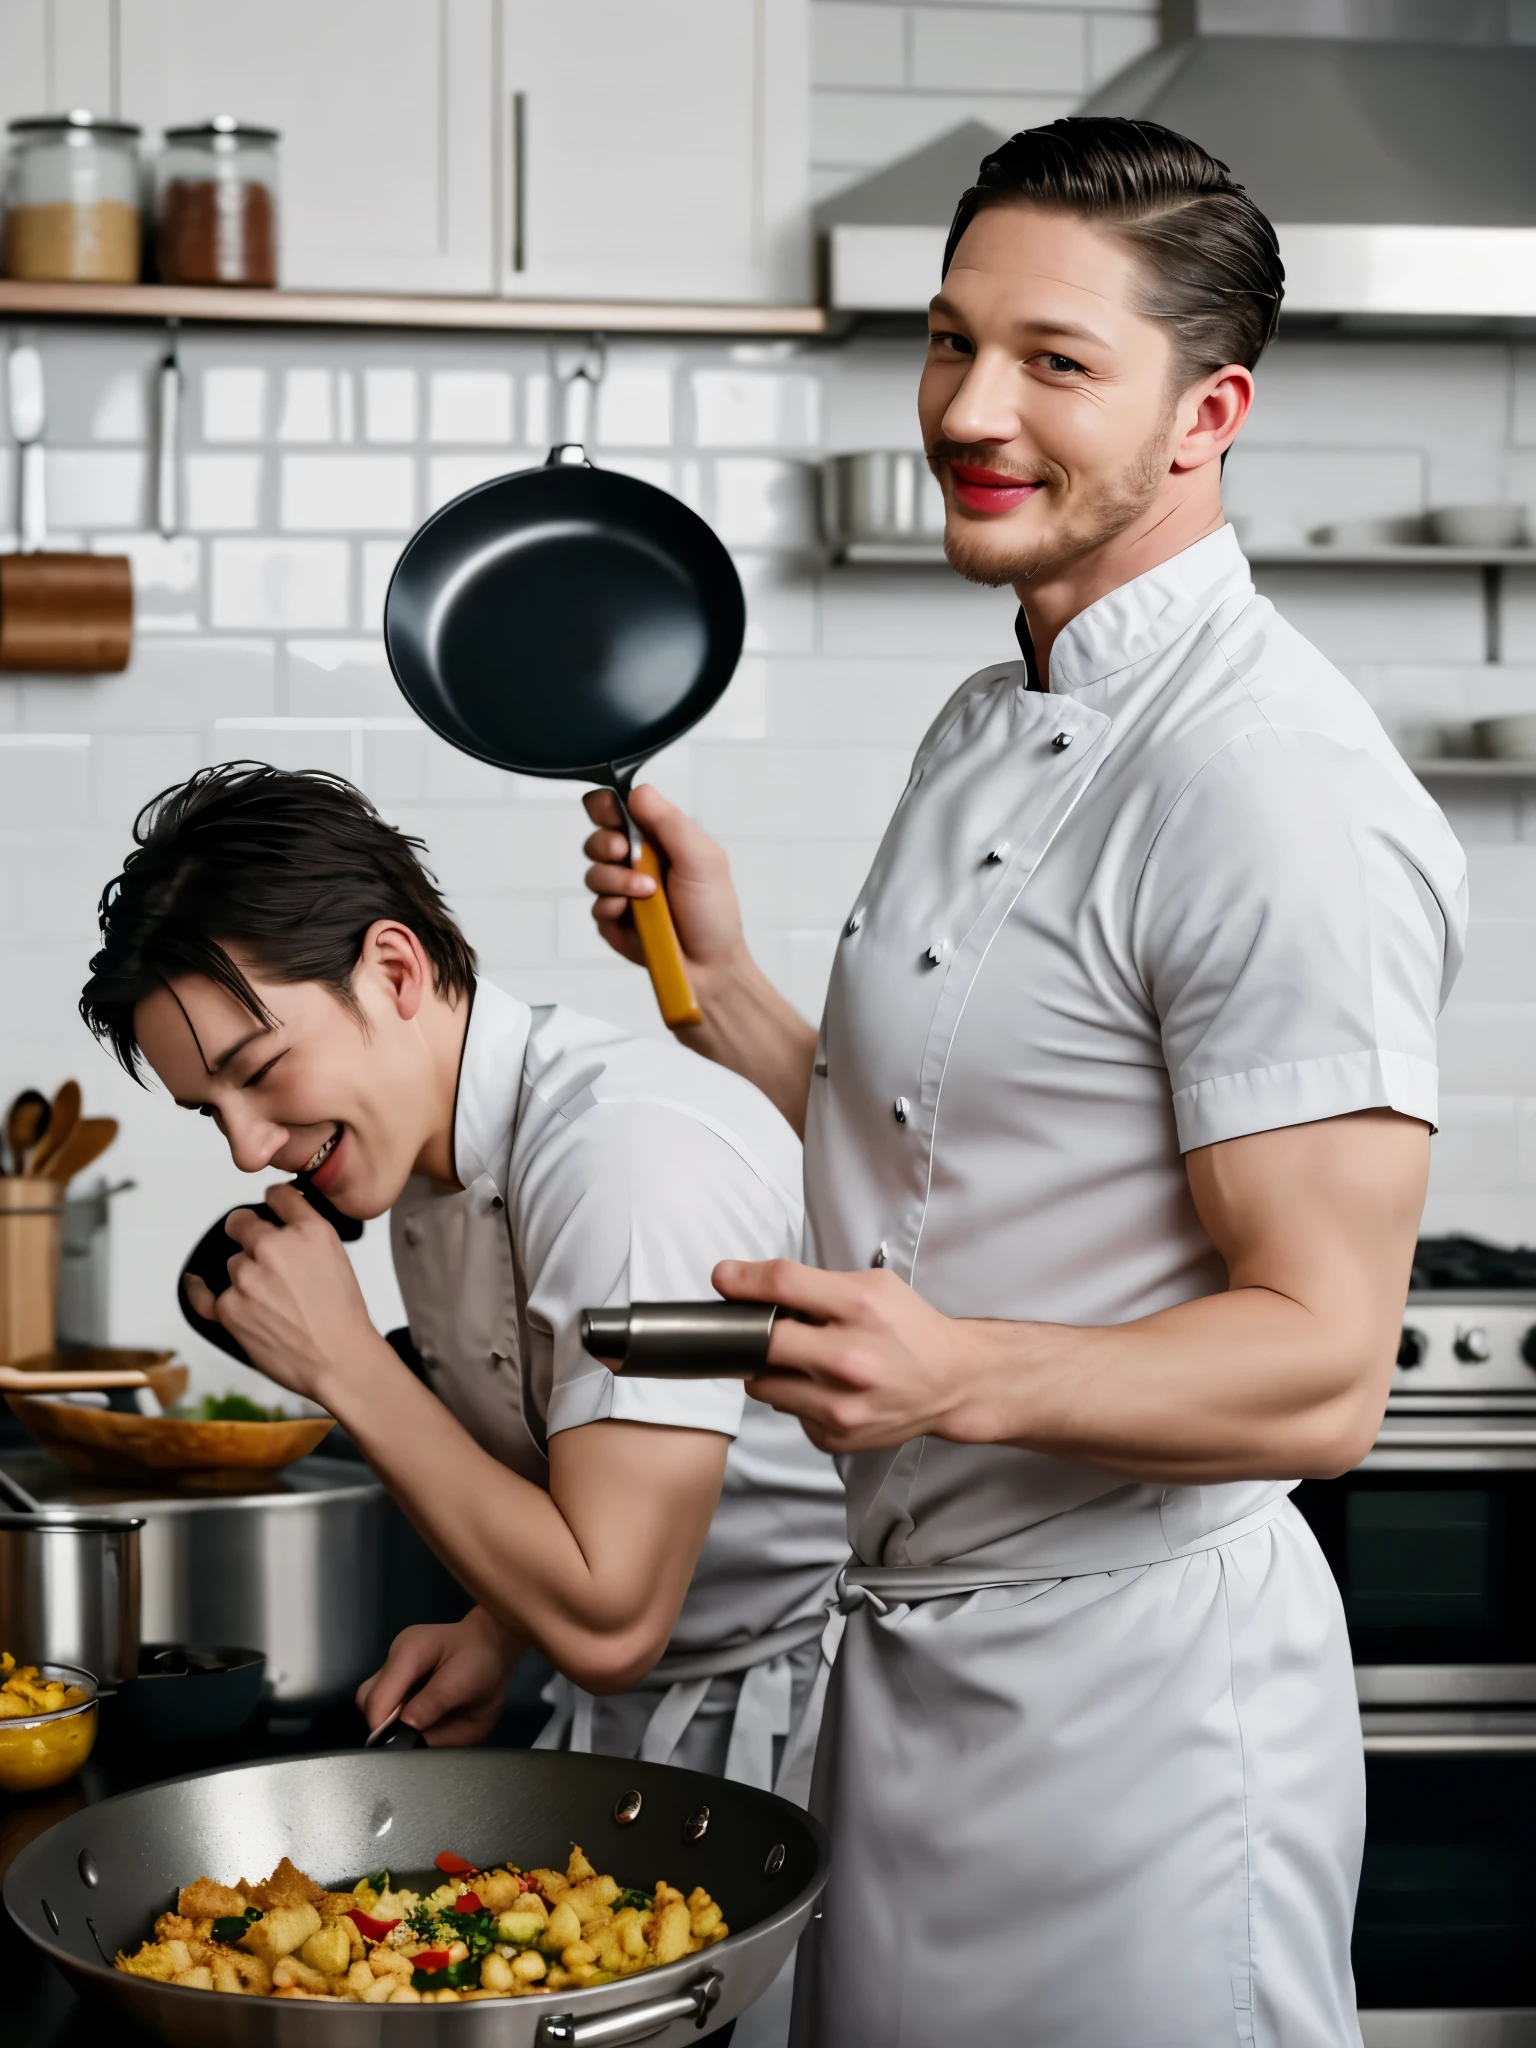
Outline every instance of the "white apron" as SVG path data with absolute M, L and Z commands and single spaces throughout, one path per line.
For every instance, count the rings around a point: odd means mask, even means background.
M 812 1085 L 806 1144 L 808 1256 L 831 1270 L 888 1264 L 945 1314 L 1084 1325 L 1118 1324 L 1223 1287 L 1225 1272 L 1194 1211 L 1180 1153 L 1198 1145 L 1383 1104 L 1434 1121 L 1436 1015 L 1455 973 L 1465 909 L 1461 851 L 1357 694 L 1256 597 L 1229 528 L 1088 608 L 1056 642 L 1048 694 L 1014 661 L 983 672 L 957 693 L 930 733 L 838 947 Z M 822 1917 L 802 1947 L 795 2048 L 945 2048 L 953 2041 L 1059 2048 L 1357 2048 L 1348 1948 L 1363 1832 L 1363 1761 L 1347 1639 L 1336 1587 L 1282 1480 L 1165 1488 L 1018 1449 L 926 1439 L 843 1461 L 854 1555 L 811 1803 L 833 1829 L 833 1870 Z

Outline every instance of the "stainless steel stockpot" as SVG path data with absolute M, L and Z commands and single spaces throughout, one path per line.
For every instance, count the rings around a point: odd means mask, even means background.
M 724 2026 L 768 1988 L 809 1920 L 829 1867 L 824 1833 L 806 1813 L 767 1792 L 667 1766 L 582 1754 L 510 1750 L 419 1750 L 310 1757 L 205 1773 L 118 1796 L 63 1820 L 17 1855 L 4 1886 L 5 1903 L 20 1928 L 84 1994 L 173 2048 L 380 2048 L 552 2048 L 619 2048 L 642 2041 L 678 2048 Z M 117 1949 L 135 1950 L 181 1886 L 203 1872 L 225 1882 L 271 1869 L 284 1854 L 318 1881 L 339 1884 L 386 1863 L 398 1881 L 431 1882 L 433 1857 L 447 1848 L 483 1866 L 510 1858 L 525 1866 L 563 1860 L 573 1840 L 623 1884 L 649 1888 L 662 1877 L 687 1892 L 702 1884 L 721 1905 L 732 1934 L 698 1955 L 604 1986 L 509 2000 L 397 2007 L 235 1996 L 152 1983 L 111 1968 Z
M 349 1699 L 360 1681 L 380 1665 L 396 1628 L 422 1615 L 401 1611 L 392 1582 L 391 1503 L 368 1467 L 348 1460 L 311 1456 L 270 1477 L 256 1473 L 224 1474 L 239 1490 L 150 1492 L 138 1482 L 95 1482 L 73 1475 L 39 1453 L 9 1456 L 5 1468 L 38 1499 L 43 1521 L 63 1523 L 91 1514 L 127 1515 L 142 1523 L 142 1634 L 147 1641 L 200 1645 L 238 1643 L 266 1654 L 268 1702 L 282 1711 L 308 1712 Z M 62 1658 L 94 1668 L 84 1656 Z
M 868 451 L 831 456 L 821 466 L 823 535 L 830 549 L 853 560 L 901 559 L 902 553 L 933 554 L 942 544 L 945 519 L 943 494 L 921 451 Z
M 56 1516 L 19 1512 L 0 1514 L 0 1649 L 9 1649 L 20 1661 L 76 1666 L 91 1673 L 100 1691 L 109 1692 L 136 1676 L 140 1636 L 140 1543 L 145 1521 L 134 1514 L 69 1513 Z

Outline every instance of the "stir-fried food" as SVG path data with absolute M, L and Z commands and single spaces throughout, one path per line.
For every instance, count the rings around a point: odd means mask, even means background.
M 509 1997 L 604 1984 L 693 1954 L 728 1935 L 720 1908 L 701 1887 L 686 1896 L 662 1880 L 647 1894 L 597 1872 L 578 1845 L 563 1870 L 506 1865 L 482 1870 L 447 1852 L 435 1860 L 444 1881 L 427 1892 L 394 1885 L 387 1870 L 360 1879 L 347 1891 L 330 1891 L 283 1860 L 262 1884 L 225 1886 L 205 1876 L 180 1891 L 175 1912 L 162 1913 L 136 1955 L 118 1954 L 115 1966 L 131 1974 L 179 1986 L 241 1994 L 399 2004 Z
M 54 1679 L 43 1679 L 36 1664 L 18 1666 L 11 1652 L 0 1651 L 0 1719 L 27 1719 L 81 1705 L 90 1695 L 82 1688 Z

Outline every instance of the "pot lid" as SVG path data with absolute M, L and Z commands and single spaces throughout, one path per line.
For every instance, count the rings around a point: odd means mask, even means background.
M 171 127 L 164 131 L 165 141 L 172 142 L 193 140 L 276 143 L 279 139 L 279 131 L 268 127 L 243 122 L 231 115 L 216 115 L 204 123 Z
M 97 115 L 83 109 L 74 109 L 66 112 L 13 119 L 7 124 L 9 132 L 20 133 L 53 130 L 85 130 L 108 136 L 136 138 L 143 133 L 139 125 Z

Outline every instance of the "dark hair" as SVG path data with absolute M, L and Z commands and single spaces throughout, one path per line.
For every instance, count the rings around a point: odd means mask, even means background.
M 141 1057 L 133 1021 L 135 1007 L 146 995 L 180 975 L 205 975 L 264 1023 L 273 1021 L 228 949 L 237 946 L 262 972 L 283 983 L 319 981 L 351 1003 L 351 979 L 367 929 L 379 919 L 396 919 L 414 931 L 432 965 L 435 988 L 458 994 L 473 989 L 476 959 L 419 857 L 423 844 L 386 823 L 360 791 L 338 776 L 318 771 L 284 771 L 256 762 L 233 762 L 209 767 L 153 798 L 134 820 L 135 849 L 101 895 L 98 917 L 102 941 L 78 1006 L 85 1023 L 136 1079 Z
M 1273 226 L 1220 162 L 1191 140 L 1156 123 L 1115 117 L 1069 117 L 1016 134 L 983 161 L 974 184 L 958 202 L 942 265 L 946 274 L 960 238 L 979 210 L 1019 198 L 1109 225 L 1144 259 L 1143 313 L 1170 328 L 1179 369 L 1186 384 L 1231 362 L 1253 368 L 1276 329 L 1283 295 L 1284 271 Z

